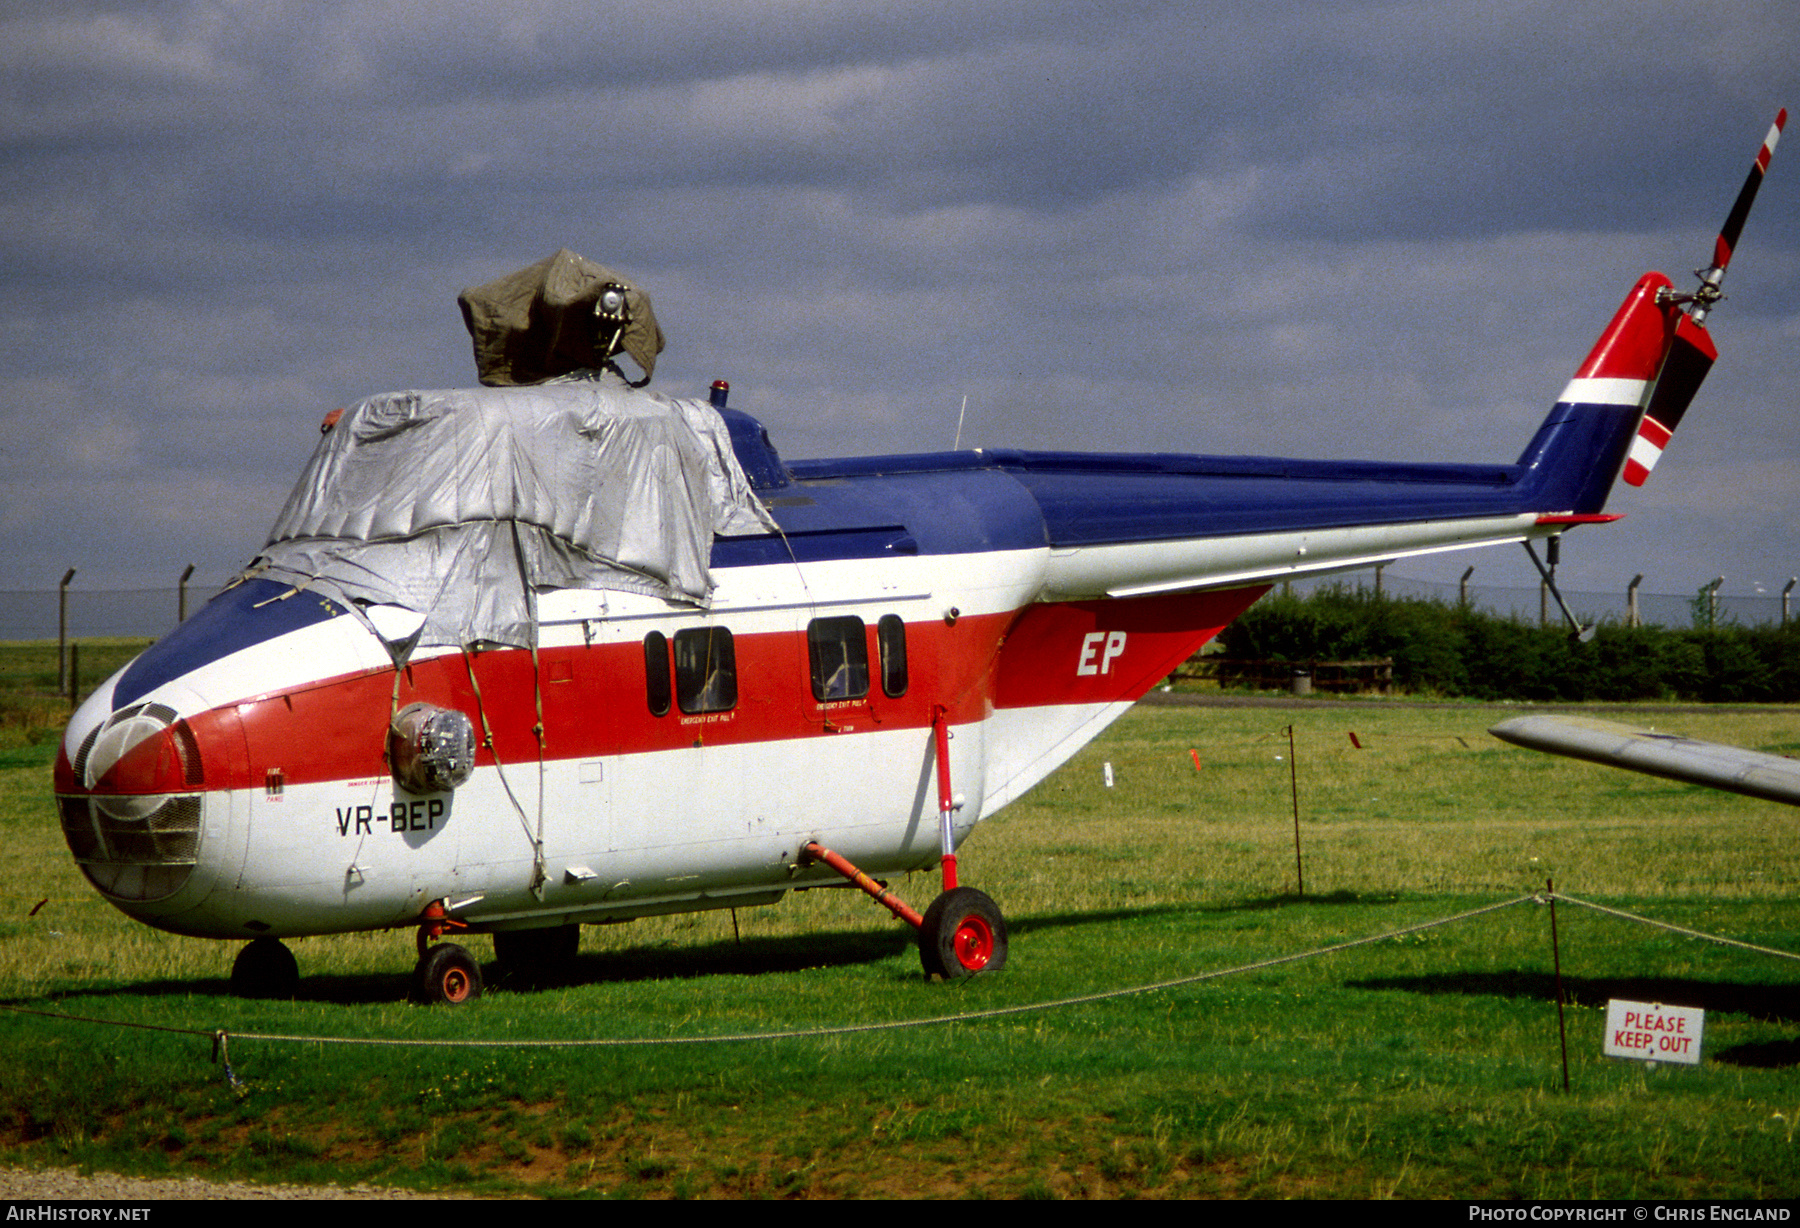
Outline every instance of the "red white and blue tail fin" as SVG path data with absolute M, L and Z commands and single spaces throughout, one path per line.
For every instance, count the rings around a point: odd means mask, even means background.
M 1663 304 L 1671 284 L 1665 275 L 1649 272 L 1639 279 L 1568 384 L 1517 463 L 1525 475 L 1519 490 L 1530 506 L 1541 513 L 1596 515 L 1602 512 L 1671 344 L 1677 311 Z
M 1769 131 L 1715 244 L 1711 267 L 1698 271 L 1702 286 L 1692 295 L 1663 294 L 1662 302 L 1680 310 L 1650 401 L 1629 450 L 1622 476 L 1629 485 L 1642 486 L 1717 357 L 1717 351 L 1705 327 L 1705 317 L 1722 296 L 1719 288 L 1787 118 L 1786 109 L 1781 109 Z
M 1663 273 L 1644 273 L 1623 302 L 1560 397 L 1562 403 L 1644 407 L 1667 355 L 1675 325 L 1666 303 L 1672 284 Z

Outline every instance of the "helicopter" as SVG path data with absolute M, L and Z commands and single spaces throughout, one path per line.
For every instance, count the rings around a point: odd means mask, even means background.
M 260 553 L 227 590 L 89 695 L 72 716 L 54 769 L 57 810 L 72 857 L 99 894 L 129 916 L 167 932 L 243 942 L 230 982 L 243 995 L 292 996 L 300 973 L 285 938 L 356 931 L 415 931 L 414 998 L 453 1005 L 483 992 L 482 965 L 456 937 L 488 933 L 503 971 L 541 975 L 573 960 L 583 924 L 774 903 L 790 891 L 853 883 L 915 929 L 923 971 L 951 979 L 1001 970 L 1010 950 L 1004 914 L 987 894 L 960 881 L 956 853 L 976 825 L 1031 789 L 1277 583 L 1502 542 L 1550 551 L 1571 528 L 1619 519 L 1604 510 L 1614 481 L 1644 482 L 1718 354 L 1705 324 L 1787 113 L 1779 113 L 1692 292 L 1654 272 L 1637 280 L 1514 464 L 1459 464 L 991 449 L 785 461 L 758 420 L 730 406 L 723 380 L 705 398 L 672 398 L 646 388 L 663 338 L 647 294 L 622 275 L 567 252 L 462 296 L 482 387 L 382 394 L 335 413 Z M 940 876 L 941 888 L 921 913 L 888 884 L 914 870 Z

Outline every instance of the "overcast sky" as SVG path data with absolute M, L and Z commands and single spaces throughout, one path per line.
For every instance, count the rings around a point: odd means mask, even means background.
M 1689 286 L 1779 105 L 1800 106 L 1800 28 L 1791 2 L 1370 4 L 1261 0 L 1241 4 L 734 0 L 711 3 L 57 3 L 0 9 L 2 163 L 0 590 L 49 589 L 73 565 L 81 587 L 168 585 L 190 561 L 199 581 L 222 582 L 258 550 L 329 409 L 378 391 L 475 382 L 456 294 L 566 246 L 629 274 L 651 293 L 668 341 L 654 386 L 693 397 L 722 376 L 790 458 L 948 448 L 966 395 L 965 445 L 1511 462 L 1639 272 L 1657 267 Z M 1647 488 L 1614 493 L 1622 524 L 1572 533 L 1564 551 L 1568 587 L 1684 592 L 1723 572 L 1729 593 L 1780 587 L 1800 566 L 1800 133 L 1791 130 L 1743 236 L 1712 326 L 1722 358 Z M 1401 573 L 1517 584 L 1535 579 L 1521 551 L 1496 548 Z

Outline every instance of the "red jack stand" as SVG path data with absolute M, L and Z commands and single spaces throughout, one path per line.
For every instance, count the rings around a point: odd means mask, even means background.
M 873 879 L 839 854 L 814 841 L 805 845 L 802 851 L 808 859 L 827 865 L 889 910 L 895 916 L 917 929 L 923 925 L 923 917 L 881 883 Z

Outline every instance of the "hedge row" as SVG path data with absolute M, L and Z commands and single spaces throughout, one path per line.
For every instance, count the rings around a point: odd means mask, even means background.
M 1288 660 L 1345 660 L 1392 657 L 1396 689 L 1490 700 L 1563 701 L 1686 700 L 1712 702 L 1800 702 L 1800 624 L 1681 629 L 1601 623 L 1590 643 L 1574 642 L 1565 626 L 1540 627 L 1434 600 L 1388 597 L 1367 590 L 1335 587 L 1300 597 L 1271 594 L 1231 625 L 1220 637 L 1227 657 Z

